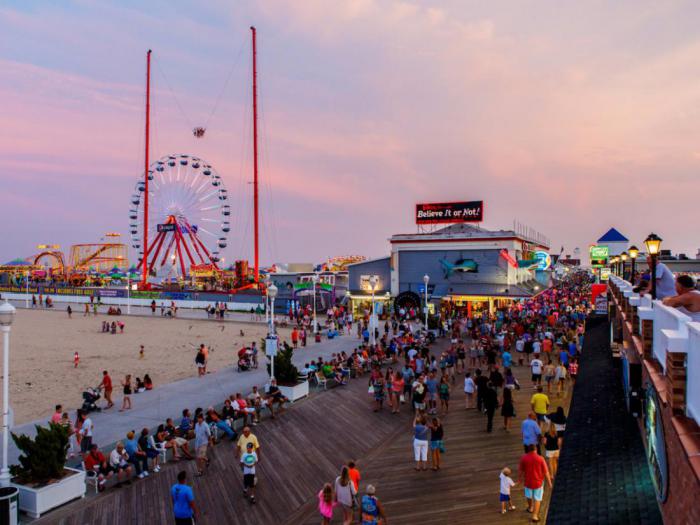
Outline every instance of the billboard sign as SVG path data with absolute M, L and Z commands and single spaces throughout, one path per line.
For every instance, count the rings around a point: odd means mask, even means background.
M 483 222 L 483 201 L 469 201 L 467 202 L 437 203 L 420 203 L 416 205 L 416 212 L 415 216 L 416 224 L 462 223 L 467 222 Z
M 592 267 L 599 267 L 606 266 L 609 255 L 609 247 L 601 245 L 594 245 L 590 247 L 590 251 L 589 253 Z
M 158 233 L 167 232 L 175 232 L 176 230 L 176 226 L 173 222 L 169 224 L 158 224 L 157 227 L 157 231 Z

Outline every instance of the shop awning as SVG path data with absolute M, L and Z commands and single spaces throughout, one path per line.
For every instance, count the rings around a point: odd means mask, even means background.
M 517 285 L 510 285 L 487 283 L 477 283 L 446 285 L 444 292 L 439 295 L 433 292 L 433 298 L 441 297 L 460 296 L 468 296 L 516 298 L 528 298 L 533 296 L 540 292 L 543 287 L 537 281 L 532 280 L 525 283 L 521 283 Z M 439 285 L 435 291 L 438 292 Z

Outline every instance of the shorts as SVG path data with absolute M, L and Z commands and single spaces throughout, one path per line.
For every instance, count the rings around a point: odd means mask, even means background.
M 246 489 L 255 487 L 255 474 L 244 474 L 243 477 L 243 484 Z
M 537 420 L 539 422 L 545 422 L 546 420 L 546 414 L 536 414 Z
M 533 499 L 536 501 L 542 501 L 544 489 L 544 485 L 536 489 L 533 489 L 525 487 L 524 490 L 524 494 L 527 499 Z
M 435 401 L 437 398 L 437 393 L 432 393 L 432 392 L 428 394 L 428 397 L 430 401 Z
M 199 459 L 206 459 L 207 457 L 207 453 L 208 445 L 205 444 L 198 447 L 197 446 L 196 453 L 196 457 Z
M 427 461 L 428 441 L 426 440 L 422 440 L 414 439 L 413 448 L 414 446 L 414 455 L 415 461 Z
M 432 439 L 429 443 L 429 445 L 431 450 L 438 450 L 442 451 L 444 448 L 444 443 L 442 440 L 438 440 L 432 441 Z
M 553 381 L 554 377 L 552 376 L 545 376 L 545 379 L 547 383 L 551 383 Z
M 499 501 L 502 502 L 509 502 L 510 500 L 511 499 L 509 494 L 505 494 L 501 493 L 499 495 Z
M 559 451 L 558 449 L 556 450 L 545 450 L 545 456 L 548 458 L 558 458 L 559 456 Z
M 180 437 L 175 437 L 174 440 L 176 444 L 176 445 L 181 447 L 189 442 L 185 439 Z
M 425 403 L 422 403 L 414 402 L 414 408 L 417 410 L 425 410 Z
M 534 374 L 533 372 L 532 377 L 532 382 L 539 382 L 541 379 L 541 374 Z

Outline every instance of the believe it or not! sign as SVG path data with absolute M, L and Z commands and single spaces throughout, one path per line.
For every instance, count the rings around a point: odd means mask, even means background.
M 416 224 L 456 223 L 469 222 L 483 222 L 483 201 L 470 201 L 468 202 L 436 203 L 420 203 L 416 205 Z

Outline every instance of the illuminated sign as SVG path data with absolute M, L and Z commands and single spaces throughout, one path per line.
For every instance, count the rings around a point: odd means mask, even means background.
M 368 275 L 360 275 L 360 290 L 368 292 L 372 292 L 372 287 L 370 283 L 370 278 L 373 276 Z M 376 282 L 374 290 L 376 292 L 382 289 L 382 285 L 381 281 L 378 276 L 374 276 L 376 278 Z
M 608 281 L 611 274 L 611 269 L 608 267 L 604 267 L 600 268 L 600 280 L 603 281 Z
M 509 254 L 507 249 L 502 249 L 500 252 L 500 256 L 506 260 L 510 266 L 515 267 L 513 268 L 518 268 L 518 264 L 516 259 L 514 258 Z
M 652 480 L 658 499 L 662 502 L 666 501 L 668 482 L 668 467 L 665 444 L 665 439 L 661 411 L 662 409 L 655 390 L 652 385 L 649 385 L 646 392 L 646 409 L 644 412 L 644 420 L 645 426 L 647 459 L 650 467 Z
M 607 265 L 607 260 L 609 256 L 609 247 L 601 245 L 594 245 L 590 247 L 590 251 L 589 253 L 592 267 L 601 267 Z
M 436 203 L 420 203 L 416 205 L 416 212 L 415 216 L 416 224 L 460 223 L 467 222 L 483 222 L 483 201 L 470 201 L 468 202 Z
M 538 262 L 538 264 L 535 270 L 542 271 L 549 269 L 551 265 L 552 261 L 550 254 L 542 250 L 534 251 L 534 257 Z
M 158 233 L 167 232 L 175 232 L 176 230 L 176 225 L 173 223 L 169 224 L 158 224 L 157 227 L 157 231 Z

